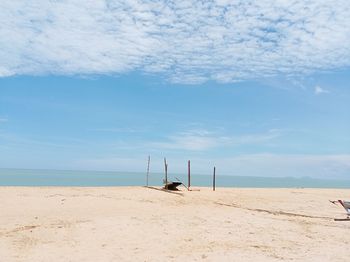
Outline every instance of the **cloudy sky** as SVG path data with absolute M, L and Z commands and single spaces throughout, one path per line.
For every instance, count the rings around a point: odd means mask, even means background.
M 310 0 L 306 1 L 267 0 L 167 1 L 162 0 L 146 1 L 80 0 L 24 1 L 2 0 L 0 7 L 0 167 L 140 171 L 144 171 L 148 154 L 152 156 L 153 171 L 162 171 L 162 156 L 168 157 L 170 172 L 185 172 L 187 158 L 192 160 L 194 172 L 209 174 L 214 164 L 222 174 L 231 175 L 277 176 L 307 176 L 327 178 L 350 178 L 350 7 L 347 1 Z

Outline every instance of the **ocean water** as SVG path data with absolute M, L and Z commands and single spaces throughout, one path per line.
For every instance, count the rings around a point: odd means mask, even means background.
M 80 186 L 84 187 L 91 186 L 142 186 L 146 185 L 146 173 L 116 172 L 92 171 L 43 170 L 21 169 L 0 169 L 0 186 Z M 329 180 L 315 179 L 307 177 L 300 178 L 284 177 L 275 178 L 271 177 L 258 177 L 226 176 L 217 174 L 216 183 L 216 187 L 241 187 L 264 188 L 350 188 L 350 180 Z M 207 175 L 191 174 L 191 186 L 212 186 L 212 176 Z M 159 173 L 150 173 L 149 178 L 149 185 L 158 186 L 162 185 L 164 175 Z M 169 173 L 168 179 L 174 181 L 180 180 L 187 185 L 187 174 L 173 174 Z

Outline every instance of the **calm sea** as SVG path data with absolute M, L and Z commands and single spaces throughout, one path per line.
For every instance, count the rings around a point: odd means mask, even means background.
M 142 186 L 146 184 L 146 173 L 115 172 L 89 171 L 71 171 L 49 170 L 13 169 L 0 169 L 0 186 Z M 281 177 L 282 178 L 261 177 L 225 176 L 217 175 L 216 183 L 218 187 L 243 187 L 268 188 L 272 187 L 293 188 L 298 188 L 302 187 L 309 188 L 350 188 L 350 180 L 324 180 L 305 177 L 301 178 Z M 199 175 L 193 174 L 191 177 L 191 186 L 212 186 L 212 177 L 208 175 Z M 151 173 L 149 177 L 149 185 L 161 186 L 164 174 Z M 187 176 L 184 174 L 168 174 L 169 180 L 175 181 L 178 179 L 187 185 Z

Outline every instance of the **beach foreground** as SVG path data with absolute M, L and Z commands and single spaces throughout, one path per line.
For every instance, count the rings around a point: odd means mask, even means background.
M 350 261 L 350 222 L 335 222 L 333 218 L 345 218 L 345 211 L 340 207 L 332 204 L 327 200 L 350 199 L 350 190 L 328 189 L 252 189 L 220 188 L 214 192 L 207 188 L 195 188 L 201 191 L 188 191 L 184 188 L 178 192 L 165 192 L 156 188 L 134 187 L 84 188 L 54 187 L 0 187 L 0 253 L 1 261 L 186 261 Z

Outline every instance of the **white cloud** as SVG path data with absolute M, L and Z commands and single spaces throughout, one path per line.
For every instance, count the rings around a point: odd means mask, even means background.
M 202 129 L 198 129 L 178 133 L 167 137 L 167 141 L 163 142 L 155 142 L 148 145 L 153 148 L 172 149 L 178 150 L 193 151 L 203 151 L 222 147 L 233 146 L 243 144 L 258 144 L 269 141 L 281 135 L 280 130 L 270 130 L 265 133 L 257 134 L 253 134 L 234 136 L 227 136 L 214 132 Z
M 273 76 L 278 74 L 293 75 L 350 66 L 350 7 L 347 0 L 330 1 L 326 0 L 294 1 L 279 0 L 275 1 L 265 0 L 205 1 L 191 0 L 167 1 L 163 0 L 147 1 L 137 0 L 121 1 L 115 0 L 27 1 L 2 0 L 0 4 L 0 76 L 23 74 L 35 75 L 40 74 L 120 74 L 135 70 L 150 73 L 161 73 L 174 82 L 196 83 L 211 80 L 222 82 L 229 82 L 246 79 Z
M 135 133 L 140 132 L 142 131 L 132 128 L 126 127 L 122 127 L 120 128 L 99 128 L 91 129 L 91 131 L 103 132 L 120 133 Z
M 315 94 L 318 95 L 326 93 L 329 93 L 329 91 L 320 87 L 321 86 L 315 86 L 314 91 Z
M 242 175 L 280 177 L 286 176 L 299 177 L 306 176 L 318 178 L 339 179 L 349 179 L 350 165 L 350 155 L 313 155 L 273 154 L 265 153 L 267 154 L 256 154 L 244 155 L 223 159 L 217 159 L 216 164 L 221 167 L 223 173 L 234 175 Z
M 0 123 L 5 122 L 9 121 L 8 120 L 8 119 L 4 117 L 0 117 Z
M 174 135 L 168 137 L 166 142 L 159 142 L 151 143 L 151 146 L 155 148 L 171 149 L 180 150 L 186 150 L 201 151 L 210 149 L 219 146 L 227 138 L 223 137 L 218 137 L 207 134 L 199 133 L 194 131 L 190 131 Z

